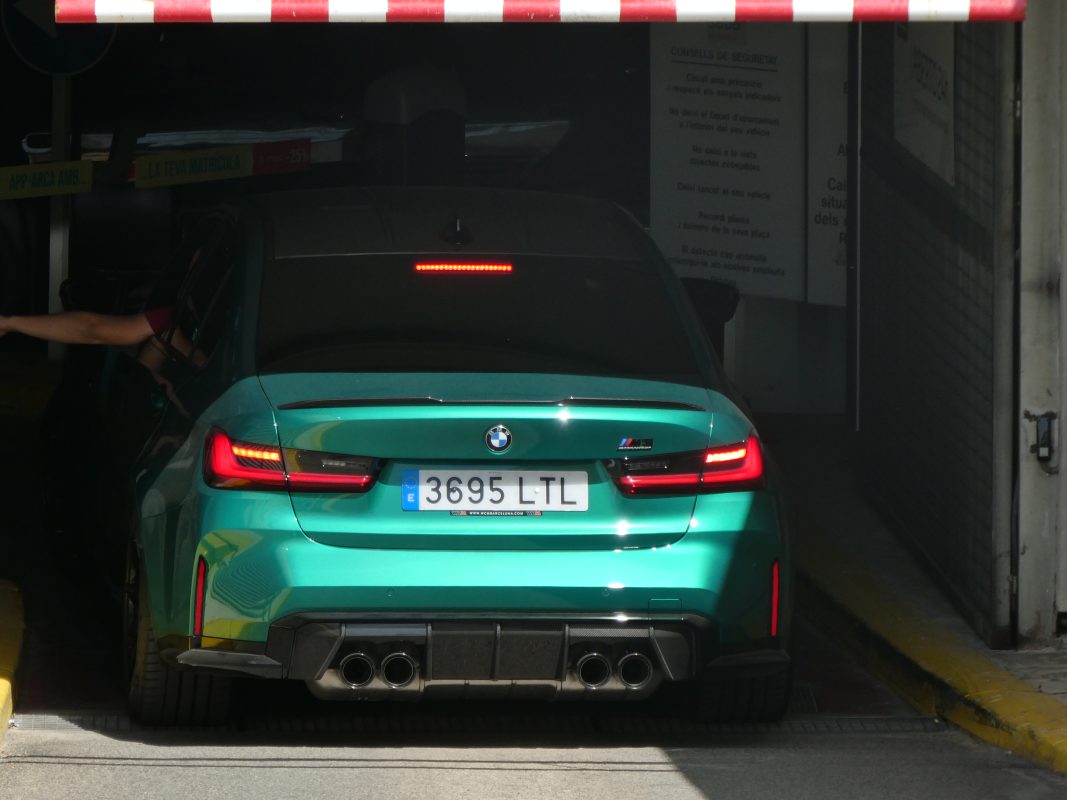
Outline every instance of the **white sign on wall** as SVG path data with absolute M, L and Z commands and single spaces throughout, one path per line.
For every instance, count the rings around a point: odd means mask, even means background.
M 847 218 L 848 200 L 847 183 L 848 161 L 847 144 L 848 122 L 848 28 L 842 24 L 819 24 L 808 26 L 808 229 L 808 266 L 807 301 L 814 304 L 845 306 L 847 286 Z
M 692 24 L 651 26 L 652 97 L 651 222 L 652 236 L 679 274 L 714 278 L 733 283 L 745 294 L 801 301 L 805 294 L 805 28 L 795 25 Z
M 894 135 L 896 140 L 949 184 L 955 184 L 954 75 L 955 47 L 955 30 L 952 24 L 901 24 L 896 25 L 894 41 Z

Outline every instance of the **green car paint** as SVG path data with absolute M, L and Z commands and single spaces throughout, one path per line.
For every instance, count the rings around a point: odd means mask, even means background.
M 708 390 L 605 379 L 570 380 L 570 387 L 622 397 L 673 397 L 708 408 L 704 411 L 575 407 L 561 420 L 561 407 L 498 405 L 369 407 L 276 411 L 266 399 L 276 394 L 285 404 L 320 395 L 328 382 L 320 375 L 290 375 L 240 381 L 204 412 L 184 445 L 144 490 L 141 525 L 157 636 L 190 636 L 194 564 L 199 555 L 209 563 L 205 636 L 264 642 L 270 622 L 291 613 L 338 609 L 385 610 L 606 611 L 620 614 L 666 608 L 719 620 L 724 642 L 767 637 L 770 614 L 769 564 L 784 557 L 776 498 L 767 490 L 689 496 L 627 497 L 604 474 L 603 462 L 617 456 L 617 436 L 599 431 L 601 425 L 618 430 L 620 413 L 628 430 L 652 434 L 665 453 L 745 440 L 750 427 L 730 401 Z M 406 466 L 435 464 L 442 449 L 459 453 L 445 463 L 458 467 L 492 463 L 480 436 L 490 424 L 506 419 L 515 432 L 550 442 L 543 457 L 534 445 L 507 457 L 532 468 L 576 461 L 591 473 L 590 512 L 482 519 L 401 510 L 399 474 Z M 211 489 L 202 482 L 203 443 L 210 429 L 222 423 L 234 438 L 258 443 L 380 455 L 391 460 L 374 490 L 363 495 Z M 358 385 L 364 398 L 412 383 L 447 396 L 465 383 L 454 375 L 435 384 L 433 375 L 405 376 L 403 380 L 367 375 L 341 377 L 332 388 L 346 394 Z M 495 392 L 502 397 L 525 396 L 539 384 L 545 399 L 557 396 L 556 377 L 520 376 L 509 386 L 508 376 L 497 376 Z M 414 418 L 424 424 L 466 422 L 475 446 L 464 448 L 411 424 Z M 536 423 L 568 429 L 566 439 L 540 432 Z
M 296 270 L 287 291 L 298 292 L 300 273 L 313 261 L 300 248 L 326 248 L 305 208 L 275 209 L 275 219 L 305 219 L 309 231 L 270 237 L 271 222 L 246 208 L 235 212 L 237 237 L 232 304 L 219 325 L 217 349 L 201 362 L 174 357 L 175 372 L 165 376 L 173 389 L 132 469 L 135 531 L 151 627 L 163 660 L 173 668 L 229 669 L 316 682 L 346 645 L 345 626 L 395 620 L 445 627 L 495 619 L 498 640 L 507 625 L 549 620 L 563 635 L 560 688 L 574 690 L 568 626 L 590 619 L 644 631 L 643 647 L 672 681 L 671 656 L 651 653 L 679 626 L 694 631 L 678 680 L 692 679 L 726 658 L 778 668 L 787 664 L 792 562 L 779 483 L 768 460 L 760 480 L 728 486 L 631 494 L 619 479 L 635 462 L 670 465 L 673 459 L 753 445 L 753 423 L 731 399 L 678 280 L 628 219 L 596 205 L 638 244 L 614 238 L 610 270 L 593 262 L 597 236 L 562 209 L 541 246 L 573 262 L 572 275 L 541 254 L 528 265 L 572 281 L 571 292 L 609 290 L 607 277 L 633 260 L 648 259 L 650 272 L 641 292 L 663 291 L 656 325 L 672 327 L 675 345 L 692 349 L 692 359 L 641 346 L 651 323 L 624 324 L 599 341 L 612 351 L 584 372 L 574 358 L 584 344 L 581 325 L 573 342 L 554 334 L 545 360 L 560 369 L 532 369 L 540 357 L 528 338 L 555 320 L 525 328 L 512 370 L 506 339 L 448 339 L 449 303 L 424 332 L 417 316 L 399 326 L 404 346 L 450 363 L 452 348 L 467 348 L 484 369 L 321 368 L 337 353 L 361 363 L 361 339 L 310 340 L 318 369 L 291 368 L 292 355 L 263 356 L 263 327 L 319 322 L 320 310 L 270 304 L 266 270 Z M 422 470 L 585 474 L 588 510 L 492 515 L 416 510 L 405 499 L 411 475 Z M 366 491 L 290 491 L 288 485 L 217 489 L 206 470 L 207 443 L 219 430 L 236 443 L 276 455 L 301 451 L 376 464 L 373 485 Z M 340 642 L 296 666 L 297 645 L 288 638 L 317 627 Z M 404 271 L 421 255 L 386 241 L 389 269 Z M 486 439 L 497 425 L 510 429 L 510 447 L 493 453 Z M 359 319 L 359 305 L 321 309 L 323 319 Z M 446 299 L 451 285 L 480 297 L 486 285 L 472 279 L 466 284 L 432 283 Z M 344 203 L 327 194 L 330 209 L 368 210 L 374 204 Z M 352 256 L 354 269 L 382 270 L 367 256 Z M 644 372 L 632 375 L 627 363 L 633 343 Z M 406 290 L 438 301 L 420 284 L 405 276 Z M 784 708 L 771 694 L 765 713 L 772 717 Z M 494 207 L 493 220 L 526 218 Z M 614 659 L 624 654 L 624 639 L 610 640 Z M 374 327 L 367 339 L 371 351 L 383 331 Z M 632 300 L 642 312 L 648 299 L 639 291 Z M 552 230 L 573 229 L 553 245 Z M 348 264 L 330 255 L 323 264 Z M 467 297 L 467 314 L 479 307 Z

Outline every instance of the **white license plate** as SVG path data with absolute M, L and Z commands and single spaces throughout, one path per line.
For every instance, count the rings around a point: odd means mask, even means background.
M 445 511 L 496 514 L 533 513 L 549 511 L 575 512 L 588 510 L 588 476 L 584 471 L 438 470 L 405 470 L 402 477 L 402 509 L 413 511 Z

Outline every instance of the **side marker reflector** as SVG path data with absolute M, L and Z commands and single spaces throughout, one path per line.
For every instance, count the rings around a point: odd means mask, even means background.
M 778 634 L 780 596 L 780 572 L 779 561 L 775 560 L 772 565 L 772 588 L 771 609 L 770 634 L 772 638 L 776 638 Z
M 207 567 L 205 559 L 202 556 L 198 558 L 197 567 L 194 609 L 193 632 L 194 637 L 198 637 L 202 636 L 203 629 L 206 588 L 206 575 Z

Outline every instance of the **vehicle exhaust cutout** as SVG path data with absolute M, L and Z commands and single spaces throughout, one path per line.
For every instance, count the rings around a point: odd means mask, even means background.
M 397 651 L 387 655 L 382 659 L 380 669 L 382 679 L 385 683 L 394 688 L 402 688 L 410 684 L 416 677 L 418 670 L 417 662 L 411 655 L 403 651 Z
M 607 657 L 602 654 L 594 652 L 582 656 L 577 662 L 576 669 L 578 680 L 588 689 L 595 689 L 603 687 L 611 677 L 611 665 Z
M 616 670 L 620 681 L 629 689 L 635 690 L 644 688 L 651 681 L 653 674 L 653 665 L 650 659 L 642 653 L 630 652 L 622 656 L 617 663 Z
M 372 682 L 375 674 L 375 665 L 373 659 L 365 653 L 357 652 L 345 656 L 337 667 L 341 677 L 351 688 L 364 688 Z

